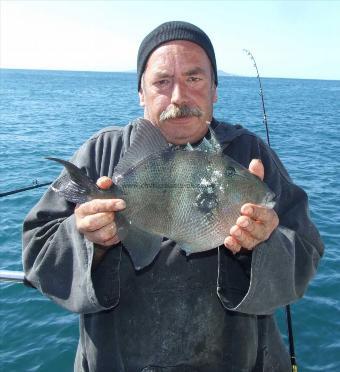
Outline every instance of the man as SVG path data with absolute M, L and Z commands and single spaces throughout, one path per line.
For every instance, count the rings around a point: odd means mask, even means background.
M 207 35 L 196 26 L 183 22 L 169 22 L 159 26 L 144 39 L 138 53 L 138 87 L 140 102 L 144 109 L 144 117 L 160 128 L 169 143 L 177 145 L 199 142 L 211 127 L 226 153 L 265 181 L 278 197 L 274 209 L 247 204 L 241 208 L 240 215 L 225 240 L 224 246 L 187 257 L 178 254 L 169 264 L 169 256 L 176 244 L 164 237 L 160 253 L 152 263 L 141 271 L 136 272 L 117 235 L 115 213 L 125 208 L 125 202 L 119 199 L 96 200 L 76 206 L 67 202 L 52 190 L 48 191 L 27 217 L 24 223 L 24 267 L 28 280 L 42 292 L 67 309 L 80 313 L 80 337 L 75 364 L 75 371 L 215 371 L 290 371 L 289 359 L 272 315 L 275 309 L 291 302 L 302 296 L 323 252 L 323 246 L 316 230 L 309 218 L 306 194 L 292 182 L 276 155 L 259 138 L 241 127 L 218 122 L 213 117 L 213 104 L 217 99 L 217 70 L 213 47 Z M 113 170 L 134 139 L 136 123 L 132 122 L 124 128 L 108 128 L 95 135 L 78 150 L 72 160 L 103 188 L 110 187 Z

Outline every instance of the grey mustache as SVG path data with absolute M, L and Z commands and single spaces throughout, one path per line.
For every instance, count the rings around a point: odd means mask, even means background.
M 186 105 L 176 106 L 178 105 L 169 105 L 160 115 L 159 119 L 161 123 L 162 122 L 166 120 L 179 118 L 190 117 L 194 116 L 195 117 L 200 117 L 204 114 L 203 113 L 199 108 L 192 108 Z

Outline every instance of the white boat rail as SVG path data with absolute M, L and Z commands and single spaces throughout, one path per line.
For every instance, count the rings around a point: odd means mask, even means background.
M 0 281 L 11 282 L 26 284 L 27 282 L 27 280 L 25 278 L 24 272 L 18 271 L 4 270 L 0 270 Z

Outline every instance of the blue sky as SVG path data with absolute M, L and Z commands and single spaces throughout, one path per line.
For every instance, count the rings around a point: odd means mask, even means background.
M 123 71 L 135 69 L 137 50 L 142 39 L 148 32 L 161 23 L 170 20 L 184 20 L 195 24 L 203 29 L 209 36 L 214 44 L 217 60 L 218 68 L 231 73 L 252 76 L 254 72 L 251 62 L 242 50 L 244 47 L 252 51 L 258 65 L 262 76 L 303 78 L 332 79 L 340 80 L 340 1 L 170 1 L 80 1 L 44 0 L 39 1 L 21 0 L 0 0 L 0 67 L 9 68 L 52 69 L 100 71 Z

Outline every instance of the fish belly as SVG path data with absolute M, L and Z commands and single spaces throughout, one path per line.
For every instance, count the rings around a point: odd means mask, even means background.
M 124 214 L 129 223 L 134 225 L 143 230 L 154 234 L 167 237 L 186 247 L 188 253 L 208 250 L 221 245 L 228 234 L 231 226 L 236 220 L 239 206 L 234 204 L 229 205 L 223 196 L 218 194 L 219 190 L 209 190 L 206 183 L 211 179 L 211 169 L 206 165 L 211 163 L 211 159 L 207 159 L 208 154 L 200 153 L 192 153 L 176 151 L 167 153 L 150 159 L 126 175 L 121 186 L 123 191 L 122 197 L 126 199 L 127 207 Z M 219 165 L 215 164 L 213 168 L 215 172 Z

